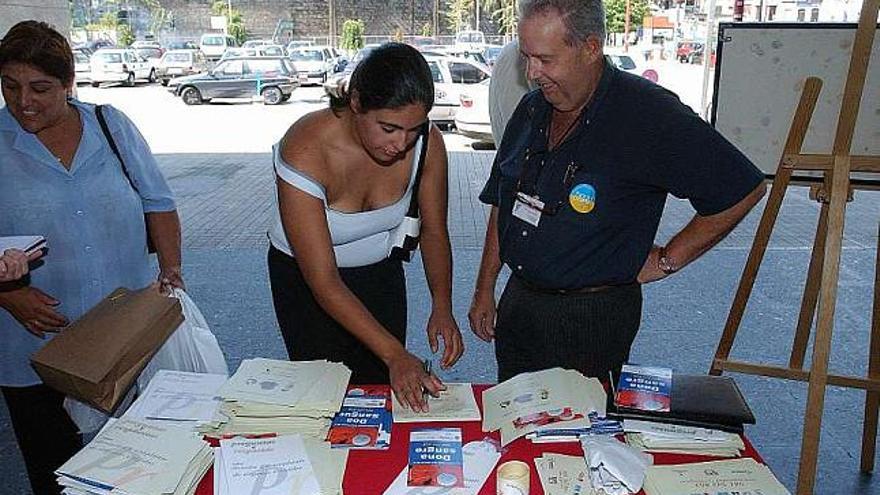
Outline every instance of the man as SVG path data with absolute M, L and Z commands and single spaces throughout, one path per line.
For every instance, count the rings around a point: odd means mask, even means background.
M 484 341 L 495 340 L 499 382 L 523 372 L 559 366 L 604 379 L 626 362 L 641 319 L 641 285 L 667 277 L 701 256 L 734 228 L 764 194 L 763 176 L 741 153 L 679 101 L 674 94 L 642 78 L 618 70 L 603 57 L 604 14 L 601 0 L 522 0 L 519 30 L 520 50 L 527 63 L 527 78 L 540 89 L 525 96 L 511 118 L 480 200 L 492 206 L 479 275 L 469 315 L 472 330 Z M 690 201 L 698 214 L 662 248 L 653 244 L 668 192 Z M 496 310 L 494 288 L 502 262 L 513 272 Z

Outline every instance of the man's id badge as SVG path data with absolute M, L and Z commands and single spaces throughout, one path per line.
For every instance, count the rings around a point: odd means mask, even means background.
M 522 192 L 518 192 L 512 211 L 513 216 L 522 220 L 536 227 L 538 226 L 541 218 L 544 203 L 535 197 L 526 194 Z

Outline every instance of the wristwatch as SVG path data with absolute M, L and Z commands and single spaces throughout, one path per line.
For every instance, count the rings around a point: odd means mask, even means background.
M 658 260 L 657 265 L 659 270 L 668 275 L 675 273 L 679 269 L 673 258 L 667 255 L 666 248 L 664 245 L 659 248 Z

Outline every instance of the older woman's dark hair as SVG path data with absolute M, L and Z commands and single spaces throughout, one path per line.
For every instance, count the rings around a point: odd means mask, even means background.
M 331 97 L 330 106 L 335 112 L 348 107 L 352 94 L 356 93 L 361 108 L 365 111 L 380 109 L 391 109 L 413 104 L 421 104 L 428 112 L 432 108 L 434 100 L 434 86 L 430 68 L 421 53 L 411 46 L 400 43 L 386 43 L 372 50 L 357 66 L 352 73 L 347 90 L 339 97 Z
M 66 87 L 73 82 L 75 75 L 75 65 L 72 50 L 66 38 L 48 24 L 44 22 L 29 20 L 20 22 L 13 26 L 0 41 L 0 74 L 8 63 L 21 63 L 33 66 L 50 76 L 60 79 Z

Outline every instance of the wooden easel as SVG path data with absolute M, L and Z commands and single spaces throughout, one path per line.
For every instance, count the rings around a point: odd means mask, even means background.
M 801 149 L 822 85 L 819 78 L 807 78 L 761 220 L 710 370 L 714 376 L 729 371 L 809 382 L 797 490 L 798 495 L 812 494 L 815 481 L 820 433 L 826 385 L 866 390 L 865 413 L 862 441 L 861 471 L 871 472 L 874 466 L 880 399 L 880 228 L 878 228 L 878 255 L 875 280 L 867 378 L 827 374 L 839 275 L 839 266 L 844 225 L 845 206 L 852 193 L 850 178 L 851 172 L 880 173 L 880 156 L 852 156 L 850 151 L 875 33 L 880 0 L 864 0 L 851 57 L 832 152 L 826 155 L 802 154 Z M 756 364 L 728 359 L 730 352 L 788 185 L 795 170 L 819 171 L 823 176 L 823 184 L 811 190 L 811 196 L 822 203 L 801 307 L 788 367 Z M 818 302 L 818 315 L 811 367 L 804 371 L 803 363 Z

